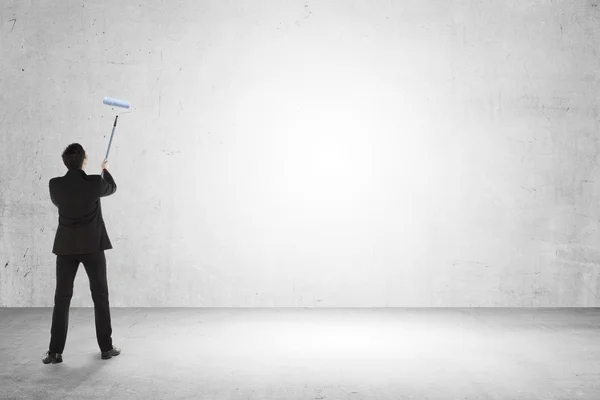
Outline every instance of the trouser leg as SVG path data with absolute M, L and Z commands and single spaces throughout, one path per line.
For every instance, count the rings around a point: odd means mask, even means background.
M 63 352 L 66 342 L 68 328 L 70 303 L 72 298 L 74 281 L 78 268 L 80 262 L 75 256 L 65 256 L 57 255 L 56 266 L 56 287 L 54 299 L 54 306 L 52 319 L 51 338 L 49 348 L 49 352 L 61 353 Z
M 107 279 L 106 260 L 104 250 L 97 253 L 86 255 L 82 260 L 88 276 L 90 285 L 90 289 L 94 305 L 96 333 L 98 344 L 102 353 L 113 349 L 111 334 L 112 336 L 112 330 L 109 303 L 109 297 Z

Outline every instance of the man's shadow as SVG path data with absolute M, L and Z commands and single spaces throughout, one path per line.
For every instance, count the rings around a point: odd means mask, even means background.
M 79 386 L 93 379 L 93 377 L 106 368 L 110 362 L 116 362 L 113 360 L 103 360 L 98 352 L 92 352 L 78 356 L 71 355 L 68 361 L 57 364 L 48 365 L 42 368 L 42 373 L 35 385 L 48 391 L 48 400 L 61 398 L 70 394 Z

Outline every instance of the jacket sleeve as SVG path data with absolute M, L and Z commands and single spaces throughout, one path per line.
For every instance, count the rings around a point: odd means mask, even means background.
M 52 193 L 52 180 L 50 180 L 49 185 L 49 192 L 52 203 L 57 207 L 59 207 L 58 206 L 57 202 Z
M 112 176 L 107 169 L 103 169 L 103 178 L 101 175 L 100 182 L 100 193 L 99 197 L 106 197 L 111 195 L 115 193 L 117 189 L 117 186 Z

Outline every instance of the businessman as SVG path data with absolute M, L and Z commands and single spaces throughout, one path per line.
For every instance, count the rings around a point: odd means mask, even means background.
M 120 350 L 112 345 L 112 333 L 107 280 L 105 250 L 113 249 L 105 227 L 102 215 L 100 198 L 115 194 L 117 187 L 109 171 L 106 159 L 102 164 L 103 175 L 87 175 L 84 171 L 87 161 L 87 156 L 81 144 L 75 143 L 68 146 L 62 154 L 63 161 L 68 170 L 64 176 L 54 178 L 49 181 L 49 191 L 52 202 L 58 208 L 59 222 L 54 242 L 53 252 L 56 256 L 56 285 L 49 350 L 42 359 L 44 364 L 62 363 L 62 353 L 66 343 L 70 302 L 73 294 L 74 280 L 79 266 L 82 262 L 89 279 L 91 293 L 94 304 L 96 335 L 102 359 L 109 359 L 120 354 Z

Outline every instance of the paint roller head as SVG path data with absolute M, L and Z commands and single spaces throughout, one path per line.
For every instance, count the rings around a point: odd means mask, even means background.
M 106 97 L 105 97 L 103 101 L 104 104 L 110 106 L 122 108 L 129 109 L 131 105 L 130 104 L 129 102 L 117 99 Z

